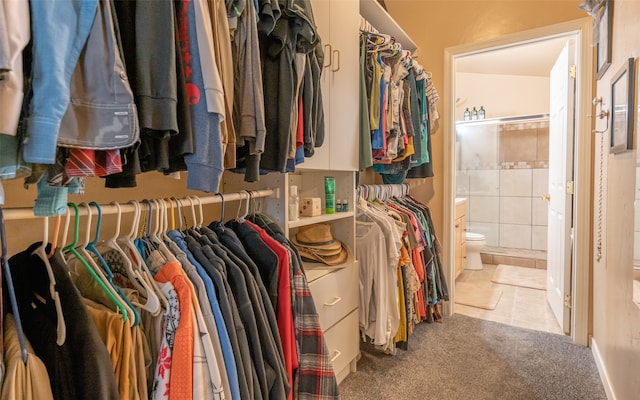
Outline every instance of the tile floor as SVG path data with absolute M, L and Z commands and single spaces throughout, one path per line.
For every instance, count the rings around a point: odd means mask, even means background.
M 495 309 L 491 310 L 482 309 L 459 304 L 455 304 L 455 312 L 473 317 L 551 333 L 563 334 L 562 330 L 555 318 L 551 309 L 546 300 L 546 291 L 521 287 L 492 283 L 502 288 L 502 295 Z M 456 282 L 462 281 L 466 282 L 491 283 L 491 278 L 497 265 L 484 264 L 484 270 L 464 270 L 459 276 Z

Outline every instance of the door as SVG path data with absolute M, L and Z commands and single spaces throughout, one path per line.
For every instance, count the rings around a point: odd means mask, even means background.
M 332 46 L 330 34 L 331 30 L 331 8 L 332 2 L 327 0 L 311 0 L 311 4 L 318 33 L 321 37 L 324 54 L 324 63 L 321 78 L 321 91 L 323 99 L 324 123 L 324 144 L 320 147 L 316 148 L 313 156 L 305 159 L 304 163 L 300 164 L 298 168 L 304 168 L 322 170 L 328 170 L 330 167 L 330 152 L 331 132 L 330 128 L 331 118 L 331 111 L 330 107 L 331 101 L 331 84 L 332 74 L 331 70 L 332 52 Z
M 575 87 L 575 47 L 573 40 L 569 40 L 556 61 L 550 75 L 549 157 L 549 193 L 545 198 L 548 202 L 547 281 L 547 299 L 559 324 L 566 333 L 570 333 L 570 298 L 571 288 L 572 210 L 574 113 Z
M 359 164 L 359 103 L 353 99 L 358 99 L 359 87 L 359 1 L 312 0 L 311 3 L 319 34 L 321 38 L 324 52 L 324 67 L 321 79 L 321 87 L 324 110 L 324 144 L 315 150 L 314 157 L 306 158 L 304 163 L 299 165 L 299 168 L 344 171 L 357 171 Z

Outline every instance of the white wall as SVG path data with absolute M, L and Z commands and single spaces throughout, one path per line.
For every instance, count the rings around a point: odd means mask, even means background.
M 486 111 L 485 119 L 492 118 L 538 114 L 547 114 L 549 110 L 549 77 L 462 73 L 456 73 L 456 80 L 455 97 L 461 99 L 460 103 L 456 105 L 456 120 L 463 120 L 464 110 L 468 107 L 470 111 L 474 106 L 478 109 L 483 105 Z

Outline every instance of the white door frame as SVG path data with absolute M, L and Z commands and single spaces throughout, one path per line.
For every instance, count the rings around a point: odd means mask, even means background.
M 574 143 L 574 167 L 573 226 L 571 324 L 571 338 L 575 343 L 588 346 L 591 330 L 590 321 L 591 299 L 590 295 L 592 268 L 592 214 L 591 210 L 592 180 L 592 121 L 590 116 L 592 107 L 593 77 L 592 18 L 585 18 L 538 28 L 504 36 L 490 40 L 446 48 L 445 52 L 444 129 L 444 224 L 443 228 L 445 273 L 449 283 L 450 300 L 444 310 L 449 315 L 453 313 L 455 304 L 454 231 L 455 171 L 455 134 L 454 61 L 456 57 L 507 47 L 514 44 L 561 36 L 576 32 L 578 39 L 578 57 L 575 106 L 576 120 Z

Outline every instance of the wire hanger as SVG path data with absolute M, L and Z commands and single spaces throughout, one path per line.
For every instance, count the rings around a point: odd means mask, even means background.
M 65 253 L 71 253 L 87 270 L 93 278 L 106 293 L 116 306 L 119 311 L 120 311 L 125 322 L 129 320 L 127 308 L 119 298 L 109 289 L 104 281 L 87 261 L 83 257 L 76 248 L 78 243 L 79 227 L 79 207 L 74 203 L 69 203 L 67 205 L 73 209 L 75 213 L 74 226 L 74 233 L 72 242 L 61 250 Z

